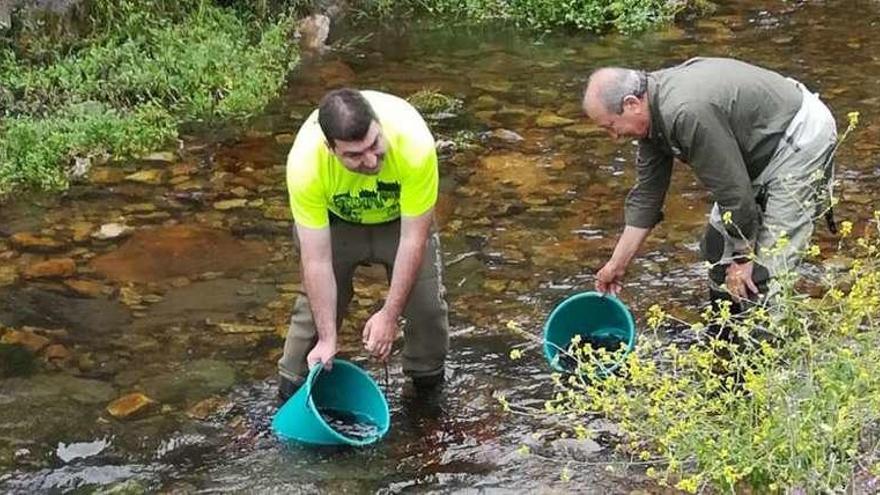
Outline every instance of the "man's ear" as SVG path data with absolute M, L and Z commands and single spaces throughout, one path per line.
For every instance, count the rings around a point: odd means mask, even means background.
M 624 111 L 629 110 L 629 111 L 638 113 L 641 109 L 641 100 L 634 95 L 629 95 L 624 97 L 623 102 L 623 107 Z

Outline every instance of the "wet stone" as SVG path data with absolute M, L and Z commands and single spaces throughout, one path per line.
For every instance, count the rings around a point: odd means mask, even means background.
M 9 378 L 14 377 L 29 376 L 37 369 L 37 365 L 34 353 L 28 350 L 25 346 L 18 344 L 10 344 L 0 343 L 0 378 Z
M 234 272 L 263 265 L 270 253 L 266 244 L 256 241 L 240 241 L 224 231 L 197 226 L 175 225 L 176 226 L 138 229 L 119 249 L 93 259 L 90 265 L 96 272 L 111 280 L 142 283 L 159 281 L 170 278 L 194 275 L 213 271 Z
M 21 345 L 33 353 L 38 353 L 51 343 L 49 339 L 30 330 L 12 330 L 5 333 L 0 338 L 0 343 L 11 345 Z
M 131 418 L 145 413 L 156 402 L 141 393 L 132 393 L 119 398 L 110 403 L 107 407 L 107 412 L 115 418 L 120 419 Z
M 21 232 L 15 234 L 10 237 L 10 241 L 13 247 L 22 251 L 38 252 L 43 253 L 54 252 L 62 250 L 66 247 L 65 243 L 48 237 L 38 235 L 28 232 Z
M 182 162 L 174 165 L 170 168 L 170 172 L 173 177 L 186 176 L 192 175 L 198 171 L 198 167 L 194 164 L 189 162 Z
M 179 369 L 145 379 L 142 385 L 147 394 L 161 402 L 171 404 L 186 401 L 200 400 L 223 391 L 235 384 L 235 370 L 225 362 L 207 359 L 202 359 L 191 362 L 181 364 Z
M 0 266 L 0 287 L 11 285 L 15 283 L 18 279 L 18 271 L 17 267 L 7 264 L 2 265 L 4 266 Z
M 148 169 L 128 175 L 124 179 L 128 181 L 152 185 L 157 185 L 162 183 L 164 174 L 162 170 L 152 169 Z
M 98 231 L 92 234 L 92 237 L 99 240 L 108 240 L 115 239 L 127 236 L 132 233 L 134 229 L 124 224 L 116 223 L 103 224 Z
M 205 420 L 212 416 L 213 416 L 227 412 L 235 405 L 230 401 L 226 399 L 218 397 L 210 397 L 199 402 L 187 410 L 186 415 L 192 419 Z
M 292 215 L 290 210 L 287 206 L 279 205 L 271 205 L 264 209 L 263 214 L 264 218 L 275 220 L 282 220 L 287 221 L 292 220 Z
M 33 287 L 27 287 L 19 289 L 0 289 L 0 323 L 12 327 L 31 326 L 45 328 L 65 328 L 74 341 L 103 341 L 108 334 L 112 334 L 127 326 L 129 319 L 128 311 L 120 303 L 102 298 L 79 298 Z
M 123 211 L 130 213 L 147 213 L 156 211 L 157 207 L 151 203 L 141 203 L 135 204 L 127 205 L 123 207 Z
M 83 297 L 96 298 L 109 291 L 109 287 L 106 286 L 97 282 L 85 280 L 65 280 L 64 284 L 76 294 Z
M 72 353 L 64 346 L 60 344 L 52 344 L 47 347 L 43 355 L 47 360 L 52 361 L 64 361 L 69 359 L 72 357 Z
M 78 243 L 88 240 L 94 228 L 94 224 L 87 222 L 77 222 L 70 225 L 70 229 L 72 234 L 73 241 Z
M 69 258 L 57 258 L 35 263 L 26 267 L 23 273 L 24 277 L 30 279 L 59 278 L 64 278 L 72 276 L 76 273 L 76 264 L 74 260 Z
M 535 123 L 539 128 L 555 128 L 567 126 L 575 123 L 576 121 L 572 119 L 559 116 L 558 115 L 545 113 L 538 116 Z
M 172 152 L 166 152 L 153 152 L 141 157 L 142 160 L 149 161 L 165 162 L 168 163 L 176 161 L 177 159 L 176 155 Z
M 214 209 L 221 211 L 223 211 L 241 208 L 247 206 L 247 199 L 231 199 L 229 200 L 224 200 L 216 202 L 213 205 Z

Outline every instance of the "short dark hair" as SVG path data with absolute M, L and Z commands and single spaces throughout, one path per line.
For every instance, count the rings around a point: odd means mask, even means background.
M 369 130 L 372 121 L 377 120 L 375 113 L 369 103 L 359 90 L 348 88 L 341 88 L 327 93 L 322 99 L 319 106 L 318 121 L 324 135 L 330 147 L 335 148 L 335 140 L 350 141 L 362 140 Z

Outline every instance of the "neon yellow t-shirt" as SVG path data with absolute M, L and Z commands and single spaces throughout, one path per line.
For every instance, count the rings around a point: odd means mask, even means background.
M 387 143 L 387 149 L 379 174 L 366 175 L 348 171 L 327 146 L 317 119 L 317 109 L 310 115 L 299 131 L 287 159 L 287 186 L 293 218 L 297 224 L 311 228 L 323 228 L 329 225 L 329 212 L 349 222 L 361 224 L 376 224 L 391 221 L 404 216 L 418 216 L 430 210 L 436 203 L 438 192 L 438 166 L 434 140 L 426 124 L 415 108 L 399 97 L 375 91 L 362 91 L 363 95 L 372 107 L 380 124 L 383 136 Z

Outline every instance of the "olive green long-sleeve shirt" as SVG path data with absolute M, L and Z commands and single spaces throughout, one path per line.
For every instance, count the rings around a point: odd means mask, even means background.
M 728 229 L 734 237 L 753 239 L 759 225 L 759 213 L 751 183 L 767 166 L 788 125 L 801 106 L 802 93 L 795 83 L 774 72 L 732 59 L 710 58 L 695 58 L 675 67 L 649 73 L 647 79 L 647 94 L 651 119 L 649 136 L 640 140 L 637 161 L 637 181 L 627 197 L 625 205 L 626 225 L 650 229 L 662 220 L 662 207 L 670 181 L 674 157 L 690 165 L 699 179 L 709 190 L 723 212 L 731 212 L 733 223 Z

